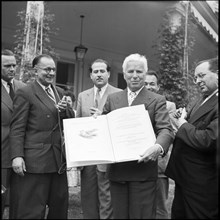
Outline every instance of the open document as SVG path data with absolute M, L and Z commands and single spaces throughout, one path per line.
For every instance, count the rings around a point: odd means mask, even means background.
M 143 152 L 150 147 L 155 144 L 156 139 L 148 112 L 143 105 L 137 105 L 135 106 L 125 107 L 113 111 L 105 115 L 101 115 L 96 118 L 92 117 L 88 117 L 65 119 L 63 120 L 64 128 L 64 132 L 67 167 L 73 167 L 91 165 L 100 164 L 104 164 L 120 162 L 138 160 Z

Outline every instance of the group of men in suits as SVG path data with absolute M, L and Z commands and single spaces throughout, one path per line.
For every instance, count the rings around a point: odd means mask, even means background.
M 137 54 L 132 54 L 125 58 L 122 66 L 125 79 L 127 83 L 127 87 L 124 91 L 113 92 L 109 94 L 105 103 L 101 108 L 97 110 L 97 106 L 92 108 L 88 112 L 89 106 L 94 106 L 97 87 L 84 92 L 79 95 L 78 104 L 78 112 L 82 117 L 83 100 L 86 100 L 84 104 L 87 108 L 87 116 L 95 114 L 106 114 L 116 109 L 134 105 L 144 104 L 149 113 L 154 130 L 157 138 L 155 145 L 141 155 L 140 161 L 119 163 L 108 165 L 107 173 L 107 177 L 110 184 L 110 195 L 114 218 L 125 219 L 135 218 L 139 219 L 152 218 L 168 218 L 166 203 L 168 194 L 168 177 L 172 178 L 177 185 L 175 189 L 174 202 L 172 208 L 172 218 L 205 218 L 206 216 L 210 218 L 217 218 L 218 214 L 217 201 L 218 196 L 217 167 L 217 122 L 218 118 L 217 111 L 218 81 L 218 63 L 217 59 L 213 59 L 199 63 L 195 71 L 195 82 L 200 88 L 202 93 L 206 95 L 206 99 L 193 114 L 189 111 L 188 118 L 190 114 L 193 118 L 188 121 L 184 120 L 184 115 L 180 116 L 179 113 L 182 109 L 175 110 L 175 103 L 167 102 L 163 96 L 156 94 L 158 90 L 151 92 L 148 86 L 143 86 L 149 77 L 146 57 Z M 84 211 L 93 211 L 88 204 L 97 201 L 96 205 L 102 206 L 96 195 L 96 199 L 90 200 L 87 204 L 88 209 Z M 170 153 L 169 149 L 174 139 L 174 150 L 168 167 L 166 168 L 169 158 Z M 87 182 L 87 191 L 83 191 L 82 186 L 82 195 L 87 192 L 87 195 L 93 192 L 93 188 L 89 189 L 90 182 Z M 82 169 L 82 176 L 86 173 Z M 130 93 L 134 94 L 130 98 Z
M 145 85 L 148 69 L 147 58 L 139 54 L 131 54 L 125 58 L 122 67 L 127 88 L 123 90 L 111 86 L 108 82 L 110 75 L 110 67 L 107 61 L 100 59 L 94 61 L 90 68 L 90 77 L 94 85 L 91 89 L 82 92 L 78 95 L 76 117 L 85 117 L 109 113 L 114 110 L 132 105 L 144 104 L 149 114 L 156 137 L 156 143 L 144 152 L 138 161 L 125 162 L 108 165 L 86 166 L 81 168 L 81 199 L 84 218 L 97 219 L 134 219 L 141 219 L 156 218 L 158 173 L 158 162 L 168 154 L 170 146 L 174 142 L 167 168 L 165 174 L 175 181 L 175 190 L 172 214 L 172 218 L 217 218 L 218 214 L 217 149 L 218 129 L 218 110 L 217 106 L 218 86 L 218 58 L 200 62 L 195 69 L 195 82 L 201 90 L 205 97 L 204 101 L 190 110 L 187 115 L 179 109 L 169 116 L 168 107 L 165 97 L 149 90 Z M 18 82 L 21 88 L 17 90 L 13 102 L 13 112 L 8 83 L 14 78 L 16 62 L 13 54 L 2 54 L 2 127 L 2 165 L 3 185 L 8 188 L 8 172 L 12 166 L 10 182 L 11 189 L 10 218 L 27 219 L 44 218 L 46 206 L 50 207 L 47 218 L 67 219 L 68 201 L 68 188 L 62 139 L 62 119 L 75 117 L 64 96 L 63 90 L 53 85 L 56 68 L 53 59 L 47 55 L 40 55 L 35 57 L 32 64 L 37 76 L 36 81 L 27 85 Z M 170 121 L 175 124 L 178 130 L 175 136 Z M 17 82 L 13 79 L 14 89 Z
M 4 96 L 5 107 L 3 109 L 3 118 L 7 116 L 7 127 L 3 127 L 3 134 L 7 132 L 7 145 L 3 150 L 2 158 L 6 159 L 5 168 L 12 167 L 13 172 L 10 177 L 10 200 L 9 219 L 41 219 L 45 217 L 46 207 L 48 207 L 47 218 L 58 219 L 67 219 L 68 209 L 68 189 L 62 133 L 62 119 L 74 116 L 73 111 L 67 104 L 65 97 L 63 98 L 63 90 L 53 85 L 56 70 L 55 63 L 52 57 L 48 55 L 43 54 L 35 57 L 32 62 L 32 66 L 37 76 L 35 81 L 17 90 L 13 99 L 13 110 L 11 113 L 12 100 L 9 100 L 9 93 L 5 89 L 3 80 L 7 80 L 7 78 L 2 78 L 2 88 Z M 15 57 L 13 53 L 11 54 L 2 54 L 2 75 L 3 77 L 3 72 L 8 74 L 8 78 L 12 76 L 12 71 L 15 67 Z

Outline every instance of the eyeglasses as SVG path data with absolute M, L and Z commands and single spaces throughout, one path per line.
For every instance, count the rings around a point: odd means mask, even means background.
M 56 72 L 56 68 L 53 68 L 49 67 L 45 68 L 37 67 L 38 68 L 45 71 L 48 75 L 51 71 Z
M 197 82 L 197 79 L 202 79 L 208 74 L 203 73 L 199 73 L 199 74 L 193 77 L 193 81 L 196 85 Z
M 16 66 L 16 64 L 10 64 L 6 65 L 2 65 L 6 68 L 9 69 L 12 67 L 15 68 Z

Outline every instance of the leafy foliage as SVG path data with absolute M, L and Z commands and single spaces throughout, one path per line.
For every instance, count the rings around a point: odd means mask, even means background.
M 192 80 L 194 71 L 190 70 L 188 74 L 184 73 L 184 55 L 185 21 L 185 17 L 182 15 L 180 25 L 176 27 L 174 32 L 172 28 L 169 21 L 170 15 L 168 11 L 163 17 L 163 21 L 158 31 L 158 36 L 156 44 L 152 47 L 156 48 L 157 54 L 156 54 L 159 58 L 158 74 L 160 79 L 160 83 L 161 93 L 166 96 L 167 99 L 176 103 L 177 108 L 185 106 L 190 102 L 199 94 Z M 188 56 L 192 52 L 195 41 L 194 34 L 195 29 L 195 25 L 193 22 L 193 17 L 189 13 L 188 26 L 188 34 L 187 43 Z
M 17 25 L 17 28 L 15 36 L 14 34 L 15 42 L 16 47 L 15 45 L 14 51 L 17 59 L 17 62 L 20 68 L 20 74 L 22 70 L 23 72 L 22 82 L 26 82 L 33 81 L 35 78 L 35 73 L 32 68 L 30 60 L 25 60 L 22 64 L 22 59 L 24 56 L 25 51 L 24 48 L 27 32 L 25 29 L 26 15 L 26 10 L 22 10 L 17 13 L 18 18 L 19 17 L 20 21 Z M 42 48 L 42 52 L 43 54 L 47 54 L 51 56 L 56 59 L 60 57 L 59 56 L 55 51 L 55 50 L 51 45 L 50 36 L 58 35 L 56 33 L 60 30 L 54 26 L 55 20 L 55 15 L 49 12 L 48 6 L 46 2 L 44 2 L 44 7 L 43 28 L 43 35 L 42 39 L 43 43 Z M 31 20 L 31 26 L 30 30 L 32 34 L 29 34 L 35 36 L 36 34 L 36 27 L 37 23 L 35 19 L 33 17 Z M 40 54 L 40 31 L 38 34 L 37 43 L 38 47 L 36 52 L 36 56 Z

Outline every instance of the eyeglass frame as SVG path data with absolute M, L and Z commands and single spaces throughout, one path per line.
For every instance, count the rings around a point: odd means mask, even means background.
M 42 70 L 44 70 L 47 74 L 51 74 L 50 73 L 52 70 L 55 74 L 56 72 L 56 68 L 46 67 L 48 68 L 42 68 L 38 66 L 35 67 Z

